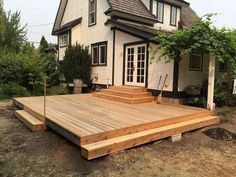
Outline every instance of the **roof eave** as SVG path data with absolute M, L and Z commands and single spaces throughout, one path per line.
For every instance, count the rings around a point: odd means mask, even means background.
M 113 17 L 125 19 L 128 21 L 139 22 L 146 25 L 151 26 L 153 27 L 155 23 L 158 23 L 158 20 L 153 18 L 149 18 L 135 15 L 127 13 L 127 12 L 118 11 L 118 10 L 109 9 L 104 13 L 107 15 Z

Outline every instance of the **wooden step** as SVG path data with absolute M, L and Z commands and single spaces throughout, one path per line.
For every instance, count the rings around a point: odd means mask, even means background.
M 43 131 L 45 130 L 45 126 L 43 122 L 39 120 L 27 112 L 23 110 L 16 110 L 15 112 L 15 116 L 20 120 L 34 132 L 38 132 Z
M 148 96 L 140 98 L 129 98 L 118 96 L 117 96 L 103 93 L 99 92 L 101 93 L 94 93 L 93 96 L 100 98 L 116 101 L 130 104 L 135 104 L 146 103 L 151 102 L 155 99 L 151 96 Z
M 145 92 L 148 90 L 146 88 L 140 87 L 125 86 L 110 86 L 109 89 L 111 90 L 115 90 L 129 92 L 135 93 L 136 92 Z
M 150 93 L 146 92 L 129 92 L 118 90 L 106 89 L 102 89 L 101 92 L 106 94 L 110 94 L 111 95 L 124 97 L 129 98 L 135 98 L 146 97 L 150 96 Z
M 187 121 L 170 125 L 158 128 L 148 130 L 123 136 L 98 142 L 85 145 L 82 146 L 82 154 L 85 158 L 89 160 L 103 156 L 111 153 L 130 148 L 161 139 L 172 136 L 177 134 L 182 133 L 201 128 L 207 126 L 219 123 L 219 118 L 214 116 L 208 116 L 210 117 L 205 117 Z

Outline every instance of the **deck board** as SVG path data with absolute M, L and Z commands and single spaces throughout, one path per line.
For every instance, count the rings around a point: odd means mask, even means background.
M 84 95 L 77 95 L 55 96 L 48 96 L 46 104 L 47 108 L 46 118 L 52 121 L 60 124 L 70 131 L 81 137 L 87 136 L 95 134 L 133 126 L 150 123 L 155 121 L 159 121 L 175 117 L 179 117 L 199 113 L 207 110 L 203 109 L 184 106 L 163 105 L 159 105 L 154 103 L 148 103 L 136 105 L 131 105 L 98 98 L 94 97 L 90 94 Z M 20 103 L 37 112 L 43 115 L 43 97 L 28 97 L 26 98 L 16 98 L 15 100 Z

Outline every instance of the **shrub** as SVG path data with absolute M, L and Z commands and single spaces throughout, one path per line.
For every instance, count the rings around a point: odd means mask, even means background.
M 54 86 L 47 89 L 47 95 L 63 95 L 68 94 L 68 90 L 66 86 L 60 85 L 62 86 Z
M 8 83 L 10 84 L 5 84 L 1 85 L 1 90 L 0 88 L 1 94 L 2 96 L 11 97 L 23 97 L 30 96 L 30 94 L 25 87 L 22 86 L 17 83 Z
M 90 58 L 89 54 L 88 47 L 84 47 L 80 45 L 76 44 L 75 46 L 69 46 L 65 53 L 65 56 L 63 61 L 62 62 L 62 72 L 64 73 L 65 77 L 67 83 L 72 83 L 73 81 L 73 79 L 82 79 L 84 84 L 90 85 L 91 83 L 91 65 Z

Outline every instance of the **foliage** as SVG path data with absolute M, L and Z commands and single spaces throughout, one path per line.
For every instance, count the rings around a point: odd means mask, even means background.
M 68 94 L 68 90 L 66 86 L 61 85 L 59 86 L 54 86 L 47 89 L 47 95 L 63 95 Z
M 40 41 L 40 46 L 39 47 L 40 53 L 44 53 L 44 49 L 48 48 L 49 46 L 48 42 L 47 41 L 43 35 Z
M 11 97 L 20 96 L 24 97 L 26 96 L 30 96 L 30 94 L 25 87 L 22 86 L 17 83 L 16 83 L 12 82 L 14 83 L 4 84 L 0 86 L 1 87 L 0 91 L 0 95 L 3 95 L 7 97 Z
M 216 57 L 221 62 L 228 61 L 230 69 L 233 74 L 236 74 L 236 35 L 235 31 L 232 31 L 224 28 L 218 29 L 212 25 L 212 21 L 211 18 L 216 14 L 208 14 L 196 20 L 195 24 L 191 28 L 184 30 L 179 30 L 172 34 L 164 35 L 160 35 L 155 38 L 160 42 L 160 44 L 157 50 L 160 49 L 163 51 L 162 57 L 163 55 L 167 61 L 176 60 L 181 60 L 182 56 L 186 54 L 192 53 L 203 54 L 209 54 Z
M 22 48 L 22 52 L 18 53 L 10 52 L 6 50 L 2 51 L 1 50 L 0 61 L 0 84 L 7 84 L 12 82 L 16 82 L 25 87 L 33 94 L 34 92 L 33 87 L 34 89 L 34 85 L 39 83 L 43 80 L 44 72 L 44 62 L 38 50 L 37 50 L 30 44 L 25 44 Z
M 3 48 L 16 52 L 20 50 L 23 43 L 25 43 L 26 39 L 26 28 L 25 26 L 21 27 L 20 20 L 21 20 L 20 16 L 20 12 L 11 13 L 9 10 L 9 12 L 5 12 L 1 7 L 0 9 L 0 47 Z
M 64 73 L 65 77 L 67 83 L 72 83 L 73 81 L 73 79 L 82 79 L 84 83 L 89 85 L 91 82 L 91 65 L 89 53 L 88 48 L 77 44 L 74 46 L 69 46 L 65 53 L 65 56 L 63 61 L 62 62 L 62 72 Z
M 224 106 L 229 105 L 230 101 L 232 97 L 232 93 L 231 95 L 230 90 L 231 89 L 227 88 L 227 86 L 218 81 L 215 82 L 214 97 L 214 101 L 218 107 L 220 107 Z

